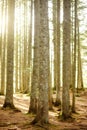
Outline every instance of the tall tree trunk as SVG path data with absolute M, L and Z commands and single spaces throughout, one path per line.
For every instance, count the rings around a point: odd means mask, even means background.
M 33 24 L 33 19 L 32 21 L 33 17 L 33 0 L 30 0 L 30 19 L 29 23 L 28 27 L 29 25 L 28 38 L 28 60 L 29 74 L 29 78 L 28 76 L 29 80 L 29 93 L 31 91 L 31 87 L 32 77 L 32 61 L 33 63 L 32 56 L 32 51 L 33 53 L 32 44 L 32 34 L 33 30 L 32 32 Z
M 3 32 L 2 36 L 3 34 L 2 41 L 2 49 L 1 62 L 1 94 L 5 94 L 5 50 L 6 36 L 6 16 L 7 10 L 7 6 L 6 5 L 8 4 L 4 1 L 3 0 L 4 3 L 3 8 L 4 6 L 3 15 L 3 19 L 5 20 L 5 24 L 3 30 Z M 3 21 L 3 23 L 4 23 L 4 22 Z
M 56 50 L 56 56 L 57 54 L 56 59 L 57 64 L 56 71 L 56 105 L 60 105 L 61 104 L 60 97 L 60 0 L 57 0 L 57 37 Z
M 60 105 L 60 1 L 57 1 L 53 0 L 53 20 L 54 34 L 54 87 L 56 90 L 56 100 L 55 105 Z
M 53 1 L 53 36 L 54 50 L 54 87 L 55 91 L 57 87 L 57 70 L 56 72 L 57 68 L 57 7 L 56 3 L 57 5 L 57 0 L 53 0 L 52 3 Z
M 37 111 L 37 101 L 38 95 L 37 94 L 39 82 L 39 24 L 40 26 L 39 19 L 40 17 L 39 12 L 40 14 L 39 8 L 40 10 L 39 3 L 40 5 L 39 0 L 35 0 L 34 3 L 34 52 L 33 67 L 33 71 L 32 78 L 31 89 L 30 104 L 29 112 L 31 112 L 36 113 Z
M 63 5 L 64 11 L 63 9 L 64 14 L 63 19 L 64 17 L 63 30 L 63 85 L 62 100 L 62 115 L 64 119 L 65 117 L 65 119 L 69 117 L 70 115 L 70 102 L 69 89 L 71 81 L 71 56 L 70 41 L 70 11 L 71 1 L 69 0 L 63 0 Z
M 15 82 L 16 80 L 15 85 L 15 92 L 18 92 L 19 88 L 18 84 L 19 86 L 18 81 L 18 44 L 19 38 L 18 33 L 18 16 L 17 18 L 15 16 L 16 21 L 16 25 L 15 26 L 16 30 L 15 39 L 15 48 L 14 55 L 14 59 L 16 63 L 14 64 L 16 64 L 15 71 L 16 71 L 15 78 Z M 16 2 L 16 6 L 18 9 L 19 4 L 20 3 Z M 18 10 L 17 14 L 19 17 L 19 12 Z
M 6 94 L 5 101 L 3 107 L 7 107 L 14 108 L 13 101 L 13 60 L 14 46 L 14 13 L 15 5 L 15 1 L 9 0 L 8 1 L 8 30 L 7 39 L 8 37 L 7 44 L 7 79 Z
M 24 85 L 23 87 L 24 83 L 24 76 L 23 78 L 24 74 L 23 76 L 24 72 L 24 22 L 22 21 L 22 17 L 24 20 L 24 16 L 23 18 L 24 14 L 23 10 L 24 12 L 24 6 L 23 8 L 22 4 L 21 2 L 21 8 L 19 16 L 20 15 L 19 25 L 20 29 L 19 31 L 20 35 L 19 40 L 19 55 L 18 59 L 19 57 L 18 61 L 18 65 L 19 69 L 18 68 L 19 72 L 19 78 L 18 76 L 19 80 L 19 87 L 21 92 L 23 92 L 24 88 L 23 89 Z M 20 1 L 19 4 L 20 6 Z M 20 26 L 21 23 L 21 28 Z M 21 41 L 21 42 L 20 43 L 20 41 Z
M 82 69 L 81 56 L 81 49 L 80 45 L 81 47 L 80 43 L 80 39 L 79 26 L 79 20 L 77 20 L 77 24 L 78 22 L 77 26 L 78 36 L 78 73 L 77 78 L 78 76 L 77 83 L 77 93 L 79 89 L 83 89 L 83 82 Z
M 29 91 L 28 77 L 27 62 L 28 64 L 27 60 L 28 62 L 27 49 L 27 1 L 25 0 L 24 3 L 24 66 L 23 71 L 24 69 L 23 74 L 23 81 L 24 79 L 23 86 L 23 90 L 24 88 L 23 93 L 28 93 Z
M 37 114 L 35 118 L 32 123 L 36 123 L 38 122 L 42 124 L 47 123 L 48 123 L 49 119 L 48 121 L 48 85 L 49 79 L 48 81 L 49 74 L 48 70 L 49 72 L 49 43 L 48 28 L 48 0 L 41 0 L 39 1 L 40 3 L 40 26 L 39 39 L 40 37 L 39 41 L 40 39 L 39 52 L 39 94 L 38 109 Z
M 77 46 L 76 48 L 77 38 L 77 0 L 75 0 L 75 6 L 74 4 L 75 10 L 75 18 L 74 23 L 75 21 L 74 26 L 74 32 L 75 30 L 74 35 L 74 57 L 73 61 L 74 59 L 73 64 L 73 76 L 72 74 L 73 78 L 72 76 L 73 80 L 72 78 L 73 83 L 72 81 L 73 85 L 72 92 L 73 95 L 72 96 L 72 112 L 75 112 L 75 92 L 76 84 L 75 86 L 76 82 L 76 52 Z
M 2 44 L 3 34 L 3 16 L 4 8 L 3 10 L 4 5 L 4 1 L 1 2 L 0 13 L 1 11 L 0 16 L 2 20 L 1 22 L 0 33 L 0 93 L 2 93 L 1 90 L 2 92 L 1 88 L 2 90 L 2 84 L 1 86 L 2 82 L 1 84 L 2 80 L 1 82 L 2 75 L 1 71 L 3 70 L 1 70 L 2 64 L 1 66 L 2 62 L 2 50 L 3 42 Z
M 53 70 L 53 63 L 52 59 L 53 61 L 52 51 L 53 53 L 52 48 L 53 50 L 52 45 L 52 40 L 54 39 L 51 38 L 52 36 L 50 32 L 50 31 L 53 32 L 50 30 L 51 28 L 50 24 L 52 24 L 52 20 L 51 22 L 52 18 L 50 20 L 50 17 L 48 17 L 49 25 L 49 86 L 48 90 L 49 102 L 49 110 L 52 110 L 53 109 L 52 102 L 53 102 L 52 95 L 52 86 L 53 88 L 52 74 L 54 73 Z M 50 14 L 50 10 L 49 5 L 50 7 L 50 1 L 48 1 L 48 14 L 49 12 L 48 16 Z
M 71 69 L 71 89 L 73 86 L 73 69 L 74 55 L 74 0 L 72 0 L 71 5 L 71 54 L 72 52 L 71 57 L 71 66 L 72 64 Z

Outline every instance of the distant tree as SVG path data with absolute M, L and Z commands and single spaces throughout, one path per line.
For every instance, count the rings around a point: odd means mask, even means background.
M 83 85 L 83 79 L 82 70 L 82 66 L 81 53 L 81 49 L 80 38 L 79 25 L 79 20 L 77 18 L 77 27 L 78 39 L 77 38 L 78 42 L 77 40 L 78 44 L 78 73 L 77 78 L 78 76 L 77 81 L 77 93 L 79 89 L 83 89 L 84 88 Z
M 6 16 L 7 12 L 7 8 L 6 4 L 7 6 L 7 1 L 4 0 L 3 3 L 3 26 L 4 24 L 2 35 L 2 49 L 1 53 L 2 51 L 1 56 L 1 94 L 5 94 L 5 83 L 6 85 L 5 78 L 5 74 L 6 70 L 5 72 L 6 63 L 5 65 L 6 61 L 5 63 L 6 58 L 5 60 L 6 49 L 6 45 L 5 47 L 6 43 L 6 34 L 7 36 L 6 31 L 6 23 L 7 17 Z
M 74 55 L 74 0 L 72 0 L 71 5 L 71 66 L 72 64 L 71 69 L 71 87 L 72 89 L 73 80 L 72 82 L 73 76 L 73 69 Z
M 23 90 L 23 86 L 22 81 L 23 81 L 22 76 L 22 72 L 23 66 L 22 62 L 23 60 L 22 56 L 23 54 L 22 47 L 22 43 L 23 41 L 21 33 L 23 34 L 22 21 L 21 19 L 22 15 L 22 11 L 21 13 L 22 9 L 22 3 L 21 3 L 18 1 L 16 1 L 15 4 L 16 8 L 15 12 L 17 11 L 17 14 L 15 13 L 15 37 L 14 41 L 15 39 L 14 43 L 15 41 L 14 48 L 14 68 L 15 74 L 14 72 L 15 76 L 14 74 L 15 82 L 15 92 L 18 92 Z M 20 16 L 20 20 L 19 18 Z
M 15 92 L 18 92 L 19 88 L 18 77 L 18 37 L 19 39 L 18 32 L 18 17 L 17 19 L 15 15 L 16 22 L 15 23 L 16 32 L 15 30 L 15 45 L 14 49 L 15 47 L 14 52 L 14 58 L 16 67 L 14 69 L 16 73 L 14 76 L 15 78 Z M 15 2 L 15 5 L 17 9 L 18 7 L 18 2 Z M 17 12 L 19 17 L 19 10 Z
M 28 93 L 29 91 L 29 86 L 28 81 L 29 83 L 28 78 L 28 70 L 27 69 L 28 65 L 26 64 L 28 64 L 27 60 L 28 62 L 27 48 L 27 1 L 25 0 L 23 1 L 24 7 L 24 40 L 23 45 L 24 43 L 24 50 L 23 48 L 24 52 L 23 59 L 24 60 L 23 64 L 24 62 L 23 67 L 23 93 Z
M 30 105 L 29 112 L 36 113 L 37 111 L 37 107 L 38 93 L 39 79 L 39 24 L 40 26 L 39 20 L 40 16 L 39 15 L 40 11 L 38 10 L 40 9 L 39 5 L 39 3 L 40 5 L 39 0 L 35 0 L 34 3 L 34 52 L 33 67 L 32 79 L 31 88 L 30 103 Z
M 31 91 L 31 87 L 32 75 L 32 61 L 33 63 L 32 54 L 32 49 L 33 51 L 32 46 L 32 40 L 33 42 L 32 38 L 32 34 L 33 30 L 32 31 L 33 25 L 33 16 L 32 18 L 33 14 L 33 0 L 30 0 L 30 9 L 29 7 L 30 13 L 30 21 L 28 21 L 28 29 L 29 27 L 28 32 L 28 37 L 27 35 L 28 39 L 28 62 L 29 74 L 29 78 L 28 76 L 29 80 L 29 93 Z
M 52 31 L 50 25 L 51 23 L 52 25 L 52 20 L 51 22 L 52 16 L 51 19 L 49 15 L 48 19 L 49 23 L 49 86 L 48 90 L 49 102 L 49 110 L 52 110 L 53 108 L 52 101 L 53 103 L 52 92 L 52 88 L 53 84 L 52 80 L 53 74 L 52 76 L 53 70 L 53 62 L 52 49 L 53 49 L 52 46 L 52 41 L 51 43 L 52 39 L 53 41 L 52 36 L 50 32 L 51 31 L 52 33 L 53 29 Z M 48 12 L 49 14 L 48 15 L 53 13 L 49 10 L 52 9 L 50 6 L 51 1 L 49 0 L 48 3 Z
M 72 77 L 72 86 L 73 84 L 72 90 L 73 94 L 72 101 L 72 112 L 75 112 L 75 95 L 76 81 L 76 55 L 77 45 L 76 47 L 77 39 L 77 0 L 75 0 L 74 9 L 75 14 L 74 27 L 74 51 L 73 55 L 74 53 L 73 58 L 73 68 L 72 72 L 73 70 L 72 74 L 73 72 Z
M 14 108 L 13 101 L 13 60 L 14 46 L 14 13 L 15 5 L 15 1 L 9 0 L 8 1 L 8 24 L 7 29 L 8 27 L 7 32 L 8 30 L 7 39 L 8 37 L 7 42 L 7 79 L 6 90 L 5 101 L 3 107 L 7 107 Z
M 70 42 L 70 15 L 71 1 L 69 0 L 63 0 L 63 14 L 64 12 L 63 19 L 64 19 L 63 24 L 63 84 L 62 99 L 62 117 L 65 119 L 69 117 L 70 115 L 70 100 L 69 89 L 71 81 L 71 57 Z
M 2 77 L 3 73 L 2 75 L 2 70 L 3 56 L 3 32 L 4 30 L 2 26 L 3 26 L 4 16 L 4 0 L 1 5 L 1 10 L 2 14 L 1 12 L 2 23 L 1 30 L 0 43 L 0 50 L 1 48 L 0 53 L 0 60 L 1 64 L 0 62 L 1 68 L 0 66 L 1 70 L 0 69 L 1 73 L 0 72 L 1 76 L 1 84 L 0 85 L 1 85 L 0 89 L 1 87 L 0 93 L 3 94 L 4 94 L 4 87 L 2 87 Z
M 56 91 L 57 85 L 57 70 L 56 72 L 57 68 L 57 0 L 54 0 L 52 1 L 53 5 L 53 37 L 54 51 L 54 88 Z
M 27 30 L 28 34 L 27 33 L 28 36 L 28 65 L 30 68 L 32 57 L 32 32 L 33 22 L 32 18 L 33 20 L 33 13 L 34 5 L 34 1 L 32 0 L 30 0 L 29 6 L 30 4 L 29 11 L 30 17 L 28 23 L 27 22 L 28 26 L 27 24 L 28 28 L 28 32 Z
M 55 105 L 60 105 L 60 1 L 53 0 L 53 33 L 54 31 L 53 35 L 54 41 L 53 39 L 54 43 L 54 87 L 56 90 L 56 100 Z
M 62 104 L 61 103 L 60 96 L 60 0 L 57 0 L 57 37 L 56 50 L 56 56 L 57 54 L 56 60 L 57 64 L 56 71 L 56 100 L 55 104 L 58 105 Z

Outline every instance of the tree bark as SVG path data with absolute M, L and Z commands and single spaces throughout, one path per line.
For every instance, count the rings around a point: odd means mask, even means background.
M 37 111 L 37 107 L 38 103 L 37 105 L 38 96 L 38 92 L 39 78 L 39 27 L 40 23 L 39 22 L 40 14 L 38 13 L 40 13 L 39 9 L 40 11 L 39 3 L 40 5 L 39 0 L 35 0 L 34 3 L 34 52 L 33 67 L 33 72 L 32 77 L 31 90 L 30 101 L 30 105 L 29 112 L 36 113 Z
M 6 92 L 5 101 L 3 107 L 7 107 L 14 108 L 13 101 L 13 60 L 14 46 L 14 13 L 15 5 L 15 1 L 9 0 L 8 1 L 8 31 L 7 38 L 8 36 L 7 43 L 7 81 Z
M 70 41 L 70 9 L 71 1 L 69 0 L 63 0 L 63 5 L 64 11 L 63 9 L 64 14 L 63 19 L 64 17 L 63 28 L 63 85 L 62 100 L 62 115 L 65 120 L 67 118 L 70 117 L 70 102 L 69 89 L 71 81 L 71 56 Z
M 48 86 L 49 78 L 48 80 L 49 74 L 48 70 L 49 72 L 49 43 L 48 28 L 48 0 L 41 0 L 39 1 L 40 3 L 40 27 L 39 38 L 40 42 L 39 49 L 39 94 L 38 109 L 37 114 L 33 122 L 31 123 L 36 123 L 38 122 L 42 124 L 47 123 L 49 122 L 48 117 Z

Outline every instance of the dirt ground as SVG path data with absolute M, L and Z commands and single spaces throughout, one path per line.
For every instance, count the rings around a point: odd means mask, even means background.
M 87 130 L 87 90 L 85 91 L 80 93 L 76 98 L 76 113 L 71 115 L 75 119 L 72 119 L 74 120 L 70 119 L 66 121 L 61 121 L 58 117 L 59 113 L 58 108 L 54 108 L 54 111 L 49 111 L 49 120 L 50 124 L 45 126 L 34 125 L 30 125 L 30 122 L 34 119 L 35 115 L 29 114 L 27 114 L 27 112 L 29 108 L 29 96 L 21 94 L 15 94 L 14 97 L 14 102 L 15 106 L 21 110 L 21 112 L 15 112 L 11 110 L 8 109 L 4 110 L 3 111 L 2 107 L 4 100 L 4 96 L 0 96 L 0 108 L 1 106 L 0 113 L 0 130 Z

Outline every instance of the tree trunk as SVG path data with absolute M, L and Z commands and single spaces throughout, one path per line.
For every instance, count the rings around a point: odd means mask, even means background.
M 31 5 L 30 10 L 30 21 L 28 27 L 29 25 L 28 38 L 28 60 L 29 74 L 29 93 L 31 91 L 31 87 L 32 77 L 32 72 L 33 64 L 32 66 L 33 62 L 32 64 L 33 61 L 32 56 L 33 58 L 32 53 L 33 52 L 32 49 L 33 51 L 32 46 L 32 35 L 33 29 L 32 31 L 33 25 L 33 0 L 30 1 L 30 7 Z
M 82 90 L 83 88 L 83 82 L 82 69 L 81 56 L 81 49 L 80 45 L 81 47 L 80 43 L 80 39 L 79 26 L 79 20 L 76 22 L 78 22 L 77 26 L 78 30 L 78 73 L 77 78 L 78 76 L 77 83 L 77 93 L 78 91 L 78 90 Z
M 32 122 L 33 124 L 38 122 L 42 124 L 47 123 L 48 123 L 49 119 L 48 121 L 48 85 L 49 79 L 48 81 L 49 71 L 48 73 L 49 69 L 49 43 L 48 28 L 48 1 L 46 0 L 42 0 L 38 1 L 40 2 L 40 26 L 39 39 L 40 37 L 39 41 L 40 39 L 39 52 L 39 94 L 38 109 L 37 114 L 33 122 Z
M 57 7 L 56 3 L 57 5 L 57 0 L 53 0 L 53 37 L 54 51 L 54 88 L 56 91 L 57 85 L 57 70 L 56 72 L 57 68 Z
M 57 0 L 57 37 L 56 50 L 56 56 L 57 54 L 56 59 L 57 64 L 56 71 L 56 102 L 55 103 L 56 105 L 60 105 L 61 104 L 60 97 L 60 2 L 61 1 Z
M 7 107 L 14 108 L 13 101 L 13 59 L 14 45 L 14 14 L 15 2 L 11 0 L 8 0 L 8 31 L 7 38 L 8 36 L 7 45 L 7 79 L 6 94 L 5 101 L 3 107 Z
M 38 94 L 37 96 L 38 91 L 39 79 L 39 24 L 40 26 L 39 20 L 40 16 L 39 15 L 40 11 L 38 10 L 40 9 L 39 4 L 39 0 L 35 0 L 34 3 L 34 52 L 33 67 L 33 71 L 32 78 L 31 89 L 30 104 L 29 112 L 36 113 L 37 111 L 37 104 Z
M 64 20 L 63 27 L 63 85 L 62 100 L 62 115 L 64 119 L 68 118 L 70 115 L 70 104 L 69 89 L 71 81 L 71 56 L 70 41 L 70 9 L 71 1 L 69 0 L 63 0 L 64 12 L 63 10 L 64 14 L 64 17 L 63 15 Z
M 73 74 L 72 77 L 73 75 L 72 80 L 72 86 L 73 84 L 72 92 L 73 96 L 72 94 L 72 112 L 75 112 L 75 92 L 76 84 L 75 86 L 76 82 L 76 52 L 77 46 L 76 48 L 77 38 L 77 0 L 75 0 L 75 7 L 74 5 L 75 9 L 75 19 L 74 23 L 75 21 L 74 26 L 74 32 L 75 30 L 74 35 L 74 57 L 73 61 L 74 59 L 73 64 L 73 72 L 72 72 Z
M 2 4 L 3 8 L 3 12 L 2 10 L 3 14 L 2 23 L 4 26 L 3 28 L 2 31 L 2 40 L 1 45 L 2 43 L 1 57 L 1 94 L 3 94 L 4 96 L 5 92 L 5 50 L 6 36 L 6 24 L 4 25 L 4 21 L 4 19 L 6 23 L 6 18 L 7 17 L 5 17 L 7 9 L 6 10 L 7 6 L 5 9 L 6 4 L 4 0 L 3 2 L 3 6 Z

